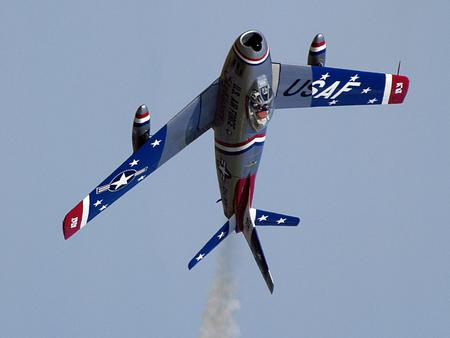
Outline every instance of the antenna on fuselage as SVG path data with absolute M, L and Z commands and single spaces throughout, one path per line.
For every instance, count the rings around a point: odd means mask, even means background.
M 400 71 L 401 64 L 401 60 L 399 60 L 397 72 L 397 75 L 399 75 Z

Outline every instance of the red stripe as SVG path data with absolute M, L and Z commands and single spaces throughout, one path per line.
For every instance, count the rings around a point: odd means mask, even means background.
M 256 174 L 253 174 L 248 177 L 239 179 L 235 186 L 234 205 L 234 210 L 236 218 L 236 232 L 243 232 L 243 222 L 247 206 L 247 204 L 250 209 L 252 202 L 255 182 Z
M 405 76 L 396 75 L 392 75 L 392 83 L 390 95 L 388 103 L 391 104 L 398 104 L 403 102 L 406 95 L 408 91 L 409 85 L 409 79 Z
M 323 42 L 316 43 L 312 43 L 311 46 L 314 47 L 319 47 L 325 45 L 325 41 L 321 41 Z
M 258 58 L 254 58 L 244 57 L 248 60 L 255 62 L 259 61 L 265 58 L 269 50 L 267 49 L 265 53 L 262 57 Z
M 251 175 L 249 179 L 249 185 L 250 183 L 249 192 L 249 206 L 251 209 L 253 199 L 256 176 L 256 172 L 255 174 Z
M 264 137 L 266 135 L 264 134 L 257 134 L 250 138 L 245 141 L 238 143 L 234 144 L 222 142 L 217 139 L 214 141 L 223 146 L 230 147 L 239 147 L 245 145 L 249 143 L 256 138 L 260 137 Z
M 138 112 L 135 116 L 135 117 L 140 119 L 145 117 L 149 116 L 149 112 L 144 112 L 146 113 L 138 114 Z
M 267 55 L 269 51 L 269 48 L 267 48 L 265 53 L 262 57 L 258 58 L 252 58 L 244 56 L 239 50 L 237 46 L 235 44 L 235 50 L 238 55 L 239 56 L 244 59 L 249 61 L 256 62 L 261 60 L 265 58 Z
M 63 224 L 63 228 L 64 238 L 67 239 L 80 229 L 83 211 L 83 201 L 80 201 L 66 216 L 64 219 Z

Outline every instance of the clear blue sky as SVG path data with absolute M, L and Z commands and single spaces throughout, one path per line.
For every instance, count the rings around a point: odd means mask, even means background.
M 0 337 L 198 337 L 202 315 L 217 262 L 216 252 L 190 273 L 186 263 L 224 221 L 220 205 L 215 203 L 219 195 L 214 165 L 212 133 L 207 133 L 67 242 L 63 240 L 61 223 L 65 213 L 130 154 L 133 113 L 142 102 L 151 108 L 153 130 L 160 127 L 218 76 L 229 48 L 240 32 L 256 27 L 266 35 L 274 61 L 305 65 L 309 45 L 315 33 L 324 32 L 328 44 L 327 66 L 395 73 L 398 60 L 402 59 L 402 72 L 410 77 L 411 85 L 405 104 L 397 106 L 323 108 L 277 111 L 270 126 L 255 192 L 254 206 L 301 216 L 303 224 L 297 229 L 261 229 L 260 235 L 275 282 L 275 293 L 270 296 L 243 238 L 235 238 L 235 276 L 241 308 L 236 317 L 242 337 L 355 337 L 450 337 L 450 130 L 448 45 L 450 2 L 381 1 L 372 2 L 302 1 L 187 1 L 183 2 L 115 1 L 3 1 L 0 13 L 0 81 L 1 105 L 0 144 L 2 181 L 0 239 Z

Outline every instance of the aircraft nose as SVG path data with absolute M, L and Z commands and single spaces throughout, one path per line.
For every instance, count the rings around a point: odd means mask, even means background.
M 269 48 L 267 44 L 266 40 L 261 32 L 254 30 L 249 31 L 245 32 L 239 36 L 234 45 L 234 49 L 239 58 L 240 58 L 247 63 L 253 64 L 257 64 L 261 63 L 265 61 L 269 54 Z

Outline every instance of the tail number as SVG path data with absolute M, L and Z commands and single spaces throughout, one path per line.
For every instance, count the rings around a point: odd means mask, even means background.
M 71 218 L 71 221 L 70 228 L 76 228 L 78 223 L 78 217 L 73 217 L 75 218 Z
M 395 95 L 396 94 L 401 94 L 403 91 L 403 82 L 398 82 L 400 83 L 396 83 Z

